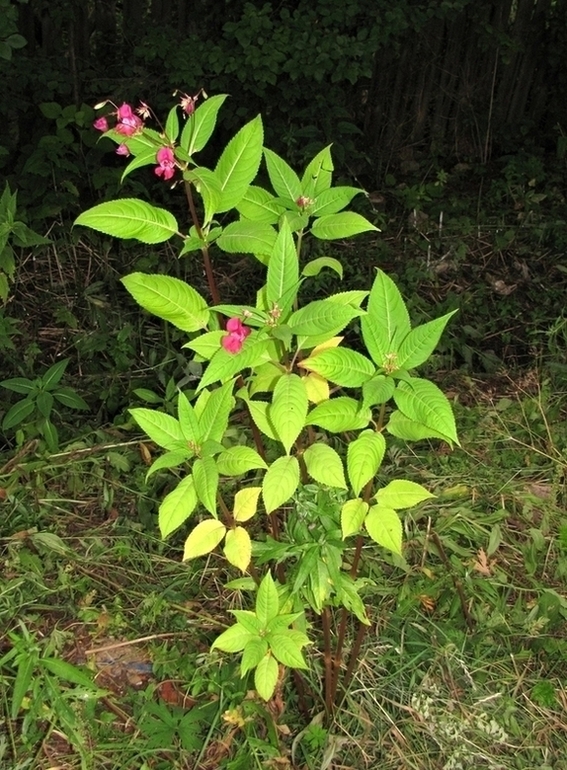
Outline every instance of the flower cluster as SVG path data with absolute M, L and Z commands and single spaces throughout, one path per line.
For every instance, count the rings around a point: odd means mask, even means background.
M 222 346 L 227 352 L 235 354 L 240 352 L 247 336 L 251 333 L 251 329 L 248 327 L 243 325 L 240 319 L 234 317 L 229 319 L 227 322 L 226 327 L 228 334 L 223 337 L 221 341 Z

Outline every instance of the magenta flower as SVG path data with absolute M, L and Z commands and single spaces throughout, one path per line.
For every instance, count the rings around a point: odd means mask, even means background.
M 157 151 L 156 158 L 159 165 L 154 169 L 155 175 L 162 177 L 166 181 L 172 178 L 175 172 L 175 161 L 172 149 L 168 147 L 162 147 Z
M 118 146 L 115 152 L 119 155 L 122 156 L 127 157 L 130 155 L 130 151 L 126 144 L 121 143 L 123 144 L 118 145 Z
M 104 117 L 100 117 L 93 122 L 93 127 L 97 130 L 102 131 L 100 132 L 105 132 L 109 130 L 109 125 L 106 117 L 102 116 Z
M 135 115 L 130 105 L 123 103 L 117 110 L 118 121 L 115 130 L 119 133 L 125 136 L 131 136 L 141 130 L 143 126 L 143 122 L 139 116 Z
M 221 341 L 222 346 L 227 352 L 235 354 L 240 352 L 247 336 L 251 333 L 251 329 L 243 325 L 239 318 L 230 318 L 225 326 L 228 334 L 223 337 Z

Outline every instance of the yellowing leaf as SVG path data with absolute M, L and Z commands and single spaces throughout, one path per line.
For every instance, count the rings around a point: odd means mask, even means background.
M 199 523 L 186 539 L 184 548 L 183 561 L 201 556 L 211 552 L 222 540 L 226 531 L 226 527 L 219 521 L 215 519 L 208 519 Z
M 313 372 L 302 378 L 304 383 L 308 398 L 311 403 L 318 404 L 329 399 L 330 395 L 330 388 L 327 380 L 316 373 Z
M 353 534 L 359 532 L 369 507 L 367 503 L 361 499 L 357 498 L 346 501 L 342 507 L 341 512 L 341 524 L 343 539 Z
M 371 538 L 380 545 L 397 554 L 401 555 L 402 535 L 402 525 L 398 515 L 394 509 L 381 506 L 381 505 L 372 506 L 365 520 L 365 526 Z
M 251 541 L 248 532 L 243 528 L 238 526 L 233 530 L 229 530 L 226 534 L 224 549 L 224 553 L 228 561 L 243 572 L 247 571 L 251 558 Z
M 261 487 L 250 487 L 239 490 L 235 495 L 233 516 L 235 520 L 239 522 L 243 522 L 249 520 L 256 513 L 259 496 L 261 491 Z
M 336 336 L 329 339 L 313 348 L 310 354 L 310 358 L 311 357 L 315 356 L 325 350 L 332 348 L 338 347 L 345 337 L 340 336 Z

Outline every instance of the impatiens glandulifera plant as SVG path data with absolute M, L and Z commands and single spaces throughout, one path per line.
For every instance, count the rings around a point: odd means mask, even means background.
M 184 347 L 204 368 L 196 391 L 178 391 L 177 418 L 155 409 L 131 408 L 133 419 L 163 451 L 147 474 L 173 468 L 179 482 L 159 505 L 159 525 L 163 538 L 195 519 L 185 542 L 183 559 L 195 559 L 221 548 L 228 562 L 246 575 L 228 584 L 232 588 L 257 590 L 256 611 L 235 611 L 237 623 L 219 636 L 212 646 L 227 652 L 242 652 L 242 675 L 255 668 L 255 687 L 263 699 L 271 698 L 279 678 L 279 665 L 303 669 L 307 621 L 320 616 L 324 642 L 326 707 L 331 711 L 337 691 L 348 613 L 355 614 L 363 629 L 370 623 L 361 593 L 366 581 L 358 575 L 362 549 L 367 538 L 402 558 L 402 512 L 434 497 L 424 486 L 403 478 L 381 483 L 380 471 L 386 450 L 386 435 L 412 441 L 431 438 L 459 444 L 451 404 L 438 386 L 415 373 L 432 353 L 452 313 L 412 329 L 407 308 L 394 282 L 379 269 L 370 290 L 343 291 L 304 303 L 309 279 L 328 268 L 342 278 L 342 263 L 325 255 L 305 262 L 301 250 L 306 237 L 322 240 L 344 239 L 377 228 L 359 214 L 344 210 L 361 189 L 346 186 L 332 187 L 333 164 L 329 146 L 318 152 L 300 177 L 281 157 L 264 147 L 261 117 L 246 124 L 226 146 L 213 170 L 197 165 L 195 158 L 210 138 L 225 95 L 211 97 L 195 108 L 197 97 L 184 96 L 159 131 L 144 125 L 151 113 L 146 104 L 136 112 L 122 104 L 94 124 L 117 144 L 119 154 L 132 157 L 123 176 L 144 165 L 153 165 L 157 176 L 184 191 L 191 223 L 183 227 L 170 212 L 134 198 L 103 203 L 83 213 L 76 222 L 110 235 L 155 244 L 178 237 L 181 257 L 197 250 L 202 253 L 212 304 L 187 283 L 169 276 L 134 273 L 123 278 L 123 285 L 143 308 L 189 334 Z M 223 304 L 217 290 L 210 248 L 214 245 L 228 254 L 251 253 L 267 277 L 249 304 Z M 272 190 L 252 184 L 263 159 Z M 331 615 L 338 608 L 341 618 L 333 642 Z

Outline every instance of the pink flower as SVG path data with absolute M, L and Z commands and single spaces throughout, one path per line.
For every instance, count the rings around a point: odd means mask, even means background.
M 162 147 L 157 151 L 156 158 L 159 165 L 154 169 L 156 175 L 162 177 L 166 181 L 172 178 L 175 172 L 175 161 L 172 149 L 168 147 Z
M 117 148 L 115 153 L 121 156 L 127 157 L 130 155 L 130 151 L 127 145 L 122 143 Z
M 104 132 L 108 131 L 109 125 L 106 117 L 102 116 L 104 117 L 100 117 L 93 122 L 93 127 L 97 130 Z
M 239 318 L 230 318 L 225 326 L 228 334 L 223 337 L 221 341 L 222 346 L 227 352 L 235 354 L 240 352 L 247 336 L 251 333 L 251 329 L 243 325 Z
M 117 132 L 126 136 L 131 136 L 141 130 L 143 126 L 143 122 L 139 116 L 135 115 L 130 105 L 123 103 L 117 110 L 118 123 L 115 128 Z

